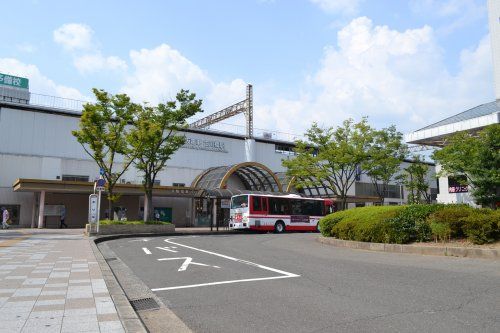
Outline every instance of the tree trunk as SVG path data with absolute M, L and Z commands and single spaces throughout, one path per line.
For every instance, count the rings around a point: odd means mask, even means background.
M 343 195 L 342 198 L 341 202 L 342 210 L 346 210 L 347 208 L 347 199 L 346 195 Z
M 144 219 L 144 221 L 150 221 L 154 220 L 153 212 L 152 193 L 152 189 L 146 189 L 145 198 L 145 202 L 147 202 L 147 204 L 145 204 Z

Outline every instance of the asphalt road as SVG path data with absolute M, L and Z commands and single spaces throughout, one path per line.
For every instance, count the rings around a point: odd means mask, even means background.
M 295 234 L 248 234 L 186 237 L 163 237 L 113 240 L 107 243 L 119 258 L 150 288 L 195 332 L 439 332 L 500 332 L 500 265 L 499 261 L 372 252 L 331 247 L 314 242 L 318 234 L 299 233 Z

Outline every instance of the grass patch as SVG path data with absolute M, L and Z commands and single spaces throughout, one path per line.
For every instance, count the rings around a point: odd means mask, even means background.
M 125 221 L 109 220 L 101 220 L 99 221 L 100 225 L 145 225 L 143 224 L 152 225 L 168 225 L 173 224 L 169 222 L 157 221 L 146 221 L 146 222 L 138 220 Z

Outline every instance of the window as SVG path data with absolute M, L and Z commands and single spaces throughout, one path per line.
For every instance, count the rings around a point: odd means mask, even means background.
M 177 187 L 185 187 L 185 183 L 173 183 L 172 186 Z
M 290 213 L 290 208 L 289 203 L 287 199 L 277 198 L 269 198 L 269 213 L 272 215 L 289 215 Z
M 85 182 L 89 182 L 89 176 L 75 175 L 62 175 L 62 181 L 72 181 Z
M 377 192 L 374 185 L 372 183 L 356 182 L 355 185 L 355 195 L 358 196 L 378 196 Z M 388 185 L 387 188 L 385 195 L 386 198 L 402 198 L 402 196 L 401 189 L 399 185 Z
M 361 179 L 362 170 L 360 165 L 358 165 L 356 166 L 355 175 L 355 181 L 360 181 Z
M 294 146 L 285 145 L 281 144 L 276 144 L 275 147 L 275 152 L 278 153 L 286 155 L 296 155 L 296 153 L 294 151 Z
M 232 198 L 231 204 L 231 208 L 241 208 L 248 207 L 248 195 L 243 195 L 239 196 L 236 196 Z
M 317 200 L 307 200 L 302 202 L 302 209 L 303 215 L 315 216 L 319 216 L 323 215 L 322 212 L 322 202 Z
M 261 199 L 261 198 L 257 196 L 253 196 L 252 199 L 252 207 L 253 211 L 260 211 L 262 210 Z

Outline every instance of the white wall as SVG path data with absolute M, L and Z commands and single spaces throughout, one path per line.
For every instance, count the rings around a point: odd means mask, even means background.
M 480 207 L 474 203 L 474 199 L 470 192 L 462 193 L 448 193 L 448 176 L 440 176 L 439 179 L 439 193 L 437 196 L 437 203 L 451 204 L 462 203 L 468 204 L 474 207 Z M 436 167 L 436 173 L 438 173 L 442 170 L 441 165 L 437 164 Z
M 2 107 L 0 111 L 0 186 L 10 186 L 18 178 L 30 178 L 53 179 L 64 174 L 88 176 L 92 179 L 98 176 L 98 167 L 83 149 L 70 132 L 78 128 L 79 118 L 70 116 L 13 109 Z M 182 148 L 177 151 L 168 162 L 166 169 L 157 176 L 162 185 L 172 185 L 172 183 L 184 183 L 189 186 L 196 176 L 208 168 L 212 167 L 237 164 L 245 161 L 245 143 L 243 139 L 232 138 L 194 133 L 185 133 L 186 137 L 193 140 L 210 141 L 215 141 L 224 145 L 225 152 Z M 282 171 L 281 159 L 284 155 L 276 153 L 273 144 L 258 143 L 256 145 L 256 160 L 269 167 L 274 171 Z M 130 168 L 122 178 L 133 183 L 140 183 L 143 175 L 134 168 Z

